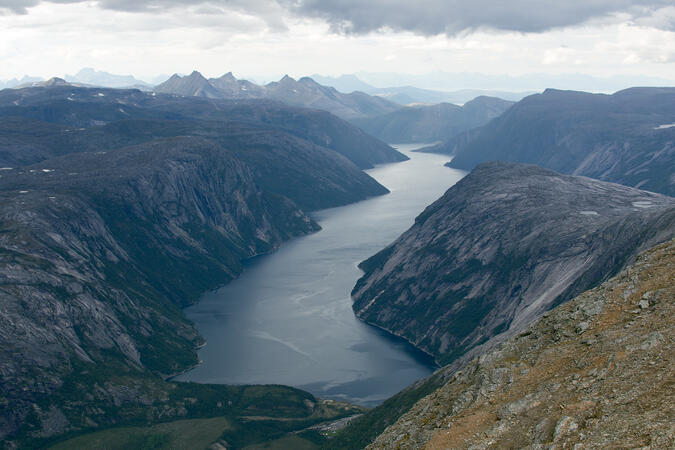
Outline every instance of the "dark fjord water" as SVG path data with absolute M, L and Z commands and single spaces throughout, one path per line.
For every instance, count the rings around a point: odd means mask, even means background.
M 404 145 L 396 147 L 410 157 L 411 161 L 380 166 L 367 172 L 390 190 L 390 194 L 343 207 L 316 212 L 313 216 L 323 228 L 320 232 L 285 243 L 276 253 L 253 259 L 241 277 L 223 288 L 205 295 L 198 304 L 185 311 L 208 342 L 198 353 L 203 364 L 176 379 L 186 381 L 228 384 L 283 384 L 303 388 L 320 397 L 344 400 L 367 406 L 376 405 L 415 381 L 430 374 L 434 367 L 430 359 L 407 343 L 359 321 L 352 312 L 350 292 L 361 274 L 357 264 L 386 246 L 412 225 L 414 218 L 466 173 L 442 166 L 448 160 L 446 156 L 409 152 L 420 145 Z

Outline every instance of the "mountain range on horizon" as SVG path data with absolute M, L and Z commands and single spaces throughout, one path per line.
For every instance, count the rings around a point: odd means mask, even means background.
M 326 110 L 344 119 L 351 119 L 374 116 L 388 113 L 397 110 L 401 105 L 379 97 L 373 96 L 357 91 L 347 94 L 340 93 L 335 88 L 321 85 L 309 77 L 304 77 L 297 80 L 287 75 L 277 82 L 272 82 L 265 85 L 258 85 L 247 80 L 238 80 L 230 72 L 218 78 L 207 79 L 199 71 L 193 71 L 189 76 L 182 76 L 175 74 L 165 82 L 153 88 L 158 93 L 200 97 L 215 99 L 223 98 L 234 99 L 258 99 L 275 100 L 291 105 Z
M 600 77 L 580 73 L 564 74 L 530 73 L 515 75 L 500 75 L 480 73 L 468 73 L 432 72 L 424 74 L 410 74 L 390 72 L 361 72 L 338 75 L 325 75 L 314 73 L 308 77 L 320 84 L 333 87 L 341 93 L 348 94 L 358 90 L 370 95 L 379 96 L 403 105 L 414 103 L 438 103 L 445 102 L 461 104 L 481 95 L 501 98 L 505 100 L 518 101 L 526 96 L 549 88 L 595 92 L 610 93 L 634 86 L 662 86 L 675 85 L 675 79 L 642 75 L 631 76 L 619 75 Z M 86 67 L 73 74 L 65 74 L 60 77 L 67 81 L 102 87 L 151 87 L 169 80 L 170 75 L 157 75 L 150 78 L 138 77 L 131 74 L 121 75 Z M 42 77 L 24 75 L 23 77 L 0 81 L 0 89 L 16 87 L 27 83 L 46 80 Z M 270 83 L 261 80 L 280 79 L 284 76 L 248 76 L 242 77 L 256 84 L 265 85 Z

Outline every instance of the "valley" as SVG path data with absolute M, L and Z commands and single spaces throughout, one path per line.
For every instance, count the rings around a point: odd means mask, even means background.
M 201 365 L 180 376 L 177 380 L 227 384 L 254 383 L 286 384 L 304 389 L 322 398 L 331 398 L 373 407 L 418 379 L 429 375 L 434 367 L 432 359 L 405 343 L 360 322 L 353 314 L 350 292 L 360 273 L 356 266 L 361 260 L 382 248 L 412 224 L 413 218 L 431 201 L 464 176 L 464 172 L 444 167 L 445 156 L 411 152 L 423 144 L 396 146 L 399 151 L 411 158 L 408 162 L 380 165 L 366 172 L 389 190 L 390 194 L 342 207 L 314 212 L 310 215 L 322 228 L 320 232 L 288 242 L 273 254 L 260 257 L 248 263 L 241 277 L 219 290 L 206 295 L 184 311 L 208 344 L 199 351 Z

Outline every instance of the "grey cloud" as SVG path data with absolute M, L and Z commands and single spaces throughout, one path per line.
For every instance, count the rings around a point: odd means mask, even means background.
M 673 0 L 512 0 L 508 2 L 501 0 L 288 0 L 280 0 L 296 13 L 324 19 L 338 32 L 361 34 L 385 28 L 409 31 L 423 35 L 452 34 L 484 28 L 524 32 L 541 32 L 556 28 L 580 24 L 590 19 L 603 18 L 614 13 L 626 13 L 635 19 L 648 16 L 660 8 L 671 6 Z M 673 23 L 668 26 L 673 30 Z
M 248 12 L 259 15 L 271 9 L 279 9 L 279 3 L 275 0 L 98 0 L 96 3 L 100 8 L 119 11 L 134 12 L 141 12 L 165 10 L 177 7 L 181 7 L 205 5 L 209 5 L 226 9 Z M 86 0 L 0 0 L 0 10 L 4 10 L 20 14 L 25 14 L 27 9 L 40 3 L 80 3 Z
M 279 15 L 287 11 L 297 16 L 323 19 L 336 31 L 349 34 L 362 34 L 387 28 L 400 31 L 410 31 L 421 35 L 454 34 L 484 28 L 523 32 L 541 32 L 556 28 L 581 24 L 592 19 L 601 19 L 615 13 L 623 13 L 636 22 L 675 31 L 675 22 L 669 12 L 664 19 L 658 12 L 672 8 L 673 0 L 512 0 L 508 2 L 501 0 L 148 0 L 98 0 L 98 6 L 104 9 L 132 12 L 147 12 L 158 11 L 179 7 L 197 6 L 220 10 L 233 10 L 257 16 L 271 24 L 281 24 Z M 19 14 L 26 13 L 26 9 L 43 1 L 54 3 L 74 3 L 84 0 L 0 0 L 0 10 Z
M 26 8 L 36 5 L 40 1 L 36 0 L 31 0 L 27 1 L 23 0 L 0 0 L 0 11 L 4 11 L 16 14 L 26 14 L 27 12 Z

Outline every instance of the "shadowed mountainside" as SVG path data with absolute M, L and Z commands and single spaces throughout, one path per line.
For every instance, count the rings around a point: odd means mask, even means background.
M 105 139 L 91 140 L 90 134 L 100 132 L 98 127 L 122 121 L 138 120 L 201 121 L 218 122 L 225 128 L 231 123 L 274 129 L 288 133 L 317 145 L 340 153 L 362 169 L 369 168 L 376 164 L 404 161 L 407 157 L 352 125 L 326 112 L 288 106 L 277 102 L 261 100 L 214 100 L 192 97 L 178 97 L 131 90 L 80 88 L 65 84 L 46 88 L 30 88 L 0 91 L 0 117 L 7 125 L 0 124 L 0 148 L 1 164 L 5 165 L 34 163 L 46 157 L 87 150 L 99 146 L 132 145 L 154 137 L 152 129 L 134 132 L 133 128 L 119 130 L 112 141 Z M 49 126 L 37 123 L 32 130 L 25 130 L 15 121 L 18 117 L 53 124 Z M 177 135 L 166 126 L 161 137 Z
M 544 93 L 524 98 L 504 114 L 480 129 L 469 131 L 428 150 L 455 155 L 449 166 L 469 170 L 481 162 L 497 160 L 535 164 L 567 174 L 582 175 L 675 196 L 675 88 L 632 88 L 609 95 L 547 89 Z
M 409 106 L 384 115 L 370 118 L 355 119 L 351 121 L 368 133 L 386 142 L 395 143 L 405 143 L 445 141 L 463 132 L 483 125 L 501 114 L 513 105 L 513 102 L 491 97 L 478 97 L 461 106 L 448 103 L 442 103 L 435 105 L 419 105 Z

